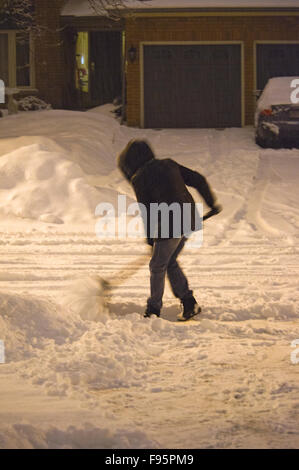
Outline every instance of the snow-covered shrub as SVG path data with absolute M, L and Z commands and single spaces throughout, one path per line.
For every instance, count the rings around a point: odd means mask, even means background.
M 47 103 L 35 96 L 27 96 L 18 101 L 18 109 L 22 111 L 28 111 L 43 110 L 47 110 L 52 109 L 51 105 Z

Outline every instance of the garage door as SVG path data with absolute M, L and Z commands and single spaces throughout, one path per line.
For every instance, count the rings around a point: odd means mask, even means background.
M 257 89 L 262 90 L 266 84 L 269 78 L 284 76 L 299 76 L 299 44 L 257 44 L 256 54 L 257 62 Z
M 154 128 L 231 127 L 238 127 L 242 125 L 241 110 L 241 44 L 227 44 L 224 45 L 144 45 L 144 127 Z

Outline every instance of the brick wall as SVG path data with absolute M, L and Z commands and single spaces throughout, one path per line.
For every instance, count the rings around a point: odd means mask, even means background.
M 44 30 L 41 36 L 35 39 L 35 71 L 36 87 L 38 90 L 38 95 L 50 103 L 56 108 L 62 107 L 63 103 L 64 81 L 64 62 L 62 36 L 60 30 L 60 12 L 65 0 L 35 0 L 37 22 Z
M 299 16 L 192 16 L 188 17 L 166 16 L 158 17 L 129 17 L 126 21 L 126 39 L 127 49 L 133 45 L 139 49 L 139 42 L 145 41 L 244 41 L 245 107 L 245 124 L 253 124 L 254 106 L 253 94 L 254 86 L 254 41 L 259 40 L 299 40 Z M 140 67 L 138 58 L 134 64 L 128 63 L 127 72 L 127 118 L 129 126 L 140 126 Z

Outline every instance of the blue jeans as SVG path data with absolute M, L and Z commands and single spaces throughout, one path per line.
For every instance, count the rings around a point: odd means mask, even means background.
M 182 250 L 186 241 L 186 237 L 181 238 L 174 238 L 154 241 L 152 256 L 149 264 L 150 272 L 150 288 L 151 292 L 147 302 L 148 306 L 152 306 L 156 309 L 160 310 L 162 306 L 162 301 L 165 285 L 165 277 L 167 273 L 174 296 L 181 299 L 185 298 L 192 297 L 193 293 L 189 288 L 187 279 L 177 261 L 178 256 Z

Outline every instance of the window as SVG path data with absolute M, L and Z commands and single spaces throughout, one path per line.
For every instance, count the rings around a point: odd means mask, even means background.
M 82 92 L 88 93 L 89 89 L 89 36 L 88 32 L 78 32 L 77 40 L 76 45 L 76 88 Z
M 6 85 L 8 82 L 8 35 L 2 34 L 0 34 L 0 77 L 4 82 Z
M 30 44 L 29 35 L 25 35 L 17 33 L 16 36 L 16 80 L 17 86 L 30 86 Z
M 2 79 L 7 87 L 16 87 L 23 88 L 34 87 L 33 66 L 33 59 L 32 42 L 28 33 L 25 33 L 11 30 L 11 31 L 0 31 L 0 79 Z

